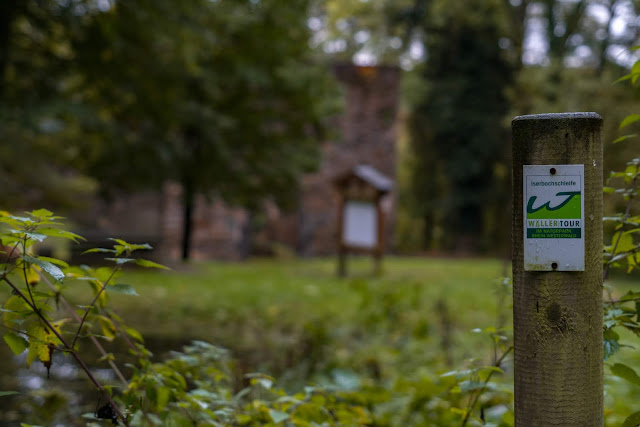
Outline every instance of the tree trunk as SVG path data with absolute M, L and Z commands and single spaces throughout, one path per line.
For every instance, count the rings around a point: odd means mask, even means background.
M 0 3 L 0 99 L 4 94 L 6 69 L 8 65 L 8 59 L 10 48 L 9 46 L 10 42 L 11 26 L 18 7 L 18 0 L 2 0 Z
M 183 205 L 183 222 L 182 245 L 182 261 L 189 261 L 191 253 L 191 243 L 193 228 L 193 211 L 195 196 L 193 189 L 189 184 L 184 184 Z

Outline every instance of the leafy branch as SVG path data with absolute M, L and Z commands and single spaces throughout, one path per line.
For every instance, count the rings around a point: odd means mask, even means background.
M 37 256 L 33 248 L 48 237 L 59 237 L 74 241 L 82 240 L 81 236 L 59 228 L 58 218 L 45 209 L 30 212 L 25 216 L 15 216 L 0 210 L 0 223 L 5 229 L 0 235 L 0 240 L 7 256 L 2 266 L 0 280 L 9 286 L 12 295 L 4 304 L 3 326 L 10 332 L 3 337 L 14 353 L 18 354 L 28 349 L 27 365 L 37 358 L 50 370 L 53 353 L 58 351 L 72 356 L 90 381 L 106 399 L 112 413 L 126 426 L 130 425 L 128 419 L 111 396 L 110 392 L 97 380 L 76 349 L 76 344 L 91 315 L 103 311 L 108 288 L 135 295 L 135 291 L 129 285 L 111 285 L 112 281 L 126 263 L 133 262 L 144 267 L 167 268 L 151 261 L 130 258 L 134 250 L 151 249 L 152 246 L 131 244 L 116 238 L 114 248 L 89 250 L 93 252 L 107 252 L 115 258 L 108 258 L 116 264 L 104 278 L 104 271 L 71 267 L 64 261 L 49 257 Z M 62 295 L 60 286 L 54 285 L 49 278 L 61 283 L 63 279 L 76 277 L 88 281 L 95 290 L 90 306 L 85 306 L 81 317 Z M 56 308 L 60 302 L 78 323 L 71 342 L 64 338 L 62 328 L 69 319 L 53 320 L 49 314 L 53 309 L 51 298 L 54 297 Z M 127 335 L 142 339 L 137 331 L 121 326 L 116 327 L 110 317 L 101 314 L 97 317 L 103 330 L 113 328 L 111 339 L 120 331 L 128 345 L 137 350 Z M 90 339 L 124 385 L 128 386 L 127 380 L 93 333 L 88 333 Z M 41 281 L 46 282 L 51 293 L 36 291 L 35 286 Z M 15 275 L 16 268 L 20 274 Z
M 128 385 L 128 381 L 125 378 L 121 371 L 112 359 L 108 357 L 108 354 L 95 336 L 89 334 L 89 338 L 100 353 L 102 357 L 106 358 L 109 365 L 115 374 L 122 383 L 126 386 Z M 59 300 L 65 308 L 78 323 L 82 324 L 82 320 L 64 297 L 65 296 L 58 296 Z M 45 275 L 39 272 L 40 277 L 48 286 L 52 291 L 56 290 L 52 283 L 48 279 Z M 76 344 L 74 339 L 74 343 L 72 346 Z
M 30 302 L 27 298 L 13 282 L 4 274 L 0 279 L 8 284 L 12 288 L 14 293 L 18 295 L 33 311 L 44 325 L 49 333 L 53 333 L 62 345 L 65 353 L 71 354 L 93 384 L 106 398 L 109 402 L 118 416 L 127 427 L 129 425 L 126 418 L 98 380 L 94 376 L 89 368 L 73 349 L 64 339 L 60 333 L 50 322 L 36 306 Z M 53 350 L 52 343 L 48 343 L 50 351 L 49 359 L 51 357 L 51 353 Z
M 604 187 L 604 193 L 622 195 L 626 201 L 624 211 L 620 216 L 604 218 L 605 221 L 614 221 L 620 223 L 615 227 L 611 245 L 604 248 L 603 284 L 608 278 L 612 268 L 621 267 L 626 263 L 626 273 L 631 273 L 638 265 L 637 255 L 640 250 L 640 244 L 634 241 L 635 235 L 640 232 L 640 216 L 632 216 L 633 203 L 638 193 L 638 184 L 640 173 L 640 159 L 636 158 L 627 163 L 625 170 L 621 172 L 611 172 L 608 183 L 614 180 L 623 179 L 624 184 L 618 188 L 612 187 Z M 640 338 L 640 293 L 630 291 L 620 298 L 614 299 L 610 288 L 605 286 L 608 298 L 604 305 L 604 331 L 603 336 L 605 361 L 621 348 L 620 337 L 614 328 L 620 327 L 625 328 Z M 617 363 L 609 367 L 612 374 L 624 379 L 633 384 L 640 385 L 640 378 L 633 368 L 621 363 Z M 640 114 L 630 114 L 622 121 L 619 128 L 623 128 L 640 121 Z M 632 68 L 631 73 L 619 80 L 631 79 L 632 85 L 636 84 L 640 61 L 636 61 Z M 622 426 L 636 426 L 640 421 L 640 411 L 629 416 Z M 638 134 L 630 134 L 616 139 L 613 144 L 634 138 Z M 634 303 L 632 308 L 627 303 Z
M 115 275 L 120 269 L 120 267 L 116 266 L 109 277 L 102 285 L 99 290 L 96 294 L 90 305 L 85 308 L 84 314 L 80 321 L 77 331 L 75 335 L 72 343 L 72 347 L 74 347 L 81 331 L 86 321 L 90 311 L 93 309 L 96 303 L 102 294 L 105 290 L 109 283 Z
M 614 237 L 615 242 L 609 247 L 605 247 L 605 255 L 608 259 L 605 262 L 603 270 L 603 281 L 607 279 L 611 268 L 615 262 L 625 257 L 625 255 L 636 254 L 638 247 L 629 248 L 626 246 L 618 252 L 624 236 L 629 236 L 630 232 L 624 233 L 624 228 L 630 224 L 634 228 L 630 231 L 633 233 L 638 231 L 638 225 L 636 221 L 629 222 L 632 206 L 637 190 L 637 186 L 640 169 L 640 159 L 636 159 L 628 163 L 625 172 L 612 173 L 609 179 L 618 178 L 624 178 L 626 185 L 623 192 L 626 202 L 624 213 L 620 218 L 606 218 L 609 220 L 616 220 L 621 223 L 615 228 L 617 232 Z M 609 292 L 609 301 L 612 301 L 612 297 Z M 607 187 L 613 190 L 615 190 L 611 187 Z M 631 265 L 635 265 L 635 261 Z

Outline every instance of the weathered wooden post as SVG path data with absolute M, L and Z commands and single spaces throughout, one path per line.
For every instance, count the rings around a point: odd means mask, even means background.
M 515 372 L 515 426 L 603 426 L 603 326 L 602 293 L 602 148 L 600 136 L 602 119 L 596 112 L 534 115 L 516 117 L 512 122 L 513 142 L 513 289 Z

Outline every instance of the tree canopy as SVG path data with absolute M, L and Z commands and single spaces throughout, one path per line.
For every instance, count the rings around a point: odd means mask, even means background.
M 95 182 L 69 167 L 76 154 L 73 146 L 63 143 L 71 133 L 67 125 L 72 115 L 80 113 L 67 93 L 67 86 L 74 76 L 74 55 L 70 44 L 77 20 L 72 8 L 56 1 L 28 1 L 8 0 L 0 3 L 0 141 L 0 184 L 3 190 L 0 196 L 0 202 L 8 207 L 27 207 L 36 204 L 54 205 L 60 207 L 77 206 L 81 196 L 91 193 Z
M 606 108 L 617 117 L 624 116 L 623 106 L 633 101 L 633 96 L 609 85 L 635 53 L 628 49 L 637 39 L 638 2 L 630 0 L 370 0 L 366 1 L 312 0 L 156 0 L 6 0 L 0 3 L 0 137 L 5 142 L 0 148 L 0 202 L 10 207 L 35 205 L 75 206 L 97 188 L 105 195 L 116 189 L 158 188 L 167 180 L 179 181 L 184 189 L 185 235 L 184 256 L 188 255 L 190 219 L 195 194 L 203 194 L 254 209 L 267 197 L 289 206 L 295 202 L 299 177 L 318 163 L 324 120 L 334 110 L 334 87 L 324 62 L 346 59 L 368 64 L 397 64 L 406 69 L 404 106 L 408 111 L 413 166 L 408 211 L 424 221 L 426 247 L 435 242 L 431 230 L 441 236 L 473 229 L 477 235 L 493 235 L 502 221 L 499 206 L 508 194 L 508 116 L 531 113 Z M 605 139 L 612 132 L 614 120 L 605 121 Z
M 22 56 L 29 55 L 35 69 L 24 69 L 28 81 L 51 86 L 41 89 L 55 100 L 63 99 L 75 114 L 60 123 L 61 111 L 49 114 L 61 127 L 55 131 L 57 140 L 65 139 L 74 155 L 68 163 L 99 181 L 106 192 L 114 188 L 158 187 L 169 178 L 180 182 L 184 190 L 185 228 L 184 258 L 188 256 L 190 220 L 195 194 L 202 193 L 254 208 L 267 196 L 284 205 L 294 200 L 299 176 L 316 166 L 323 119 L 331 103 L 326 101 L 333 93 L 329 73 L 311 57 L 308 45 L 309 29 L 306 24 L 308 0 L 214 1 L 203 0 L 167 1 L 134 0 L 127 1 L 94 2 L 54 2 L 38 16 L 27 7 L 16 7 L 9 26 L 14 36 L 24 26 L 39 25 L 40 37 L 53 45 L 40 62 L 35 44 L 26 50 L 16 37 L 9 37 L 9 63 L 18 64 Z M 2 97 L 5 105 L 17 105 L 11 92 Z M 6 87 L 17 85 L 10 75 Z M 45 98 L 40 97 L 33 102 L 41 106 Z M 33 8 L 39 2 L 28 2 Z

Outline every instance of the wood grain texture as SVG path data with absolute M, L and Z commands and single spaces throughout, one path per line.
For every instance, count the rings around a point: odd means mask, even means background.
M 602 287 L 602 150 L 600 135 L 603 119 L 595 113 L 566 113 L 515 117 L 512 123 L 513 141 L 513 221 L 512 225 L 514 322 L 515 416 L 516 426 L 603 426 L 603 338 Z M 585 272 L 542 272 L 524 271 L 523 246 L 523 165 L 563 164 L 584 164 L 584 204 Z

